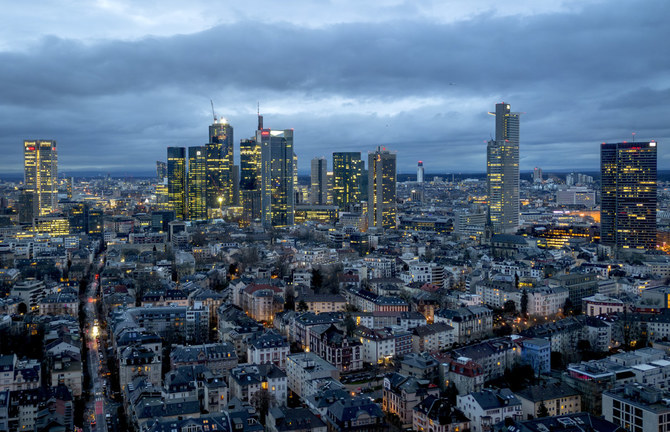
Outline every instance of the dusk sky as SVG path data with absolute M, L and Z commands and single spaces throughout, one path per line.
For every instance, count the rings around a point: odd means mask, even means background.
M 501 100 L 510 103 L 513 111 L 521 111 L 521 171 L 534 168 L 590 170 L 599 168 L 599 142 L 638 139 L 659 141 L 658 169 L 670 169 L 670 1 L 578 1 L 498 0 L 452 1 L 332 0 L 219 2 L 215 1 L 61 1 L 4 2 L 0 22 L 0 147 L 3 153 L 0 174 L 22 171 L 22 141 L 29 138 L 57 139 L 59 147 L 59 172 L 99 171 L 120 174 L 152 174 L 156 160 L 166 159 L 166 147 L 205 145 L 208 125 L 212 122 L 211 99 L 218 115 L 226 117 L 235 129 L 235 158 L 239 159 L 239 140 L 254 135 L 257 101 L 268 128 L 294 128 L 300 172 L 308 172 L 311 157 L 326 156 L 331 164 L 332 151 L 372 151 L 378 144 L 398 152 L 398 172 L 414 172 L 417 160 L 423 160 L 427 173 L 485 172 L 486 142 L 494 132 L 494 118 L 486 114 Z

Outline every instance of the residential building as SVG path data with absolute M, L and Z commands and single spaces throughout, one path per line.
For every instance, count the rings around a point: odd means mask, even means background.
M 427 380 L 420 380 L 416 377 L 406 376 L 397 373 L 393 373 L 388 375 L 384 378 L 382 407 L 384 411 L 398 416 L 404 428 L 409 427 L 412 423 L 413 408 L 425 398 L 430 395 L 437 397 L 439 396 L 439 387 L 431 383 Z
M 237 398 L 243 401 L 251 402 L 253 395 L 260 390 L 267 390 L 273 394 L 278 405 L 286 405 L 287 399 L 287 376 L 283 371 L 273 364 L 255 365 L 257 364 L 245 364 L 232 369 L 230 372 L 229 384 L 230 388 L 230 398 Z
M 419 431 L 446 432 L 457 432 L 470 430 L 470 421 L 462 412 L 451 405 L 447 399 L 442 399 L 435 396 L 429 395 L 416 405 L 413 409 L 412 431 Z
M 484 338 L 488 336 L 492 333 L 493 323 L 493 314 L 491 309 L 481 306 L 474 306 L 455 309 L 441 309 L 436 312 L 434 316 L 435 323 L 444 323 L 454 328 L 454 334 L 455 342 L 461 343 L 465 343 Z
M 542 405 L 546 408 L 549 416 L 560 416 L 577 413 L 581 412 L 581 397 L 580 393 L 566 384 L 560 383 L 551 383 L 547 384 L 531 386 L 515 392 L 515 396 L 521 401 L 523 418 L 532 418 L 537 417 Z
M 481 391 L 457 396 L 457 408 L 462 411 L 465 416 L 471 420 L 471 432 L 478 432 L 490 431 L 495 424 L 502 422 L 509 418 L 513 420 L 522 420 L 523 418 L 520 401 L 509 388 L 497 389 L 488 388 Z
M 336 367 L 324 360 L 313 352 L 306 352 L 289 355 L 287 359 L 286 373 L 288 381 L 288 388 L 294 392 L 298 397 L 305 398 L 311 395 L 306 391 L 308 383 L 314 380 L 326 378 L 339 379 L 339 371 Z
M 666 401 L 670 398 L 670 394 L 654 386 L 640 383 L 631 383 L 606 391 L 602 395 L 602 414 L 605 419 L 621 427 L 630 432 L 667 431 L 670 427 L 670 406 Z

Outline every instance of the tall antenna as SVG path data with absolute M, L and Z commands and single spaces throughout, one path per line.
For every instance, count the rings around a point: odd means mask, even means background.
M 210 99 L 211 106 L 213 117 L 214 122 L 218 121 L 217 120 L 217 119 L 214 108 L 213 101 Z

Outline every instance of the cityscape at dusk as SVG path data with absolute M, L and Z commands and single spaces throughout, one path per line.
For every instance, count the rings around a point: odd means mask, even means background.
M 0 39 L 2 95 L 0 106 L 0 368 L 0 431 L 72 432 L 670 432 L 670 104 L 670 67 L 664 45 L 669 38 L 670 3 L 659 1 L 432 1 L 254 1 L 238 4 L 191 1 L 66 0 L 4 5 Z

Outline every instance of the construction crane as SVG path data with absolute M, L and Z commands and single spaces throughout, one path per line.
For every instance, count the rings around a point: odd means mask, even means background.
M 211 107 L 213 116 L 214 123 L 215 122 L 216 124 L 217 118 L 217 117 L 215 113 L 213 102 L 210 98 Z

